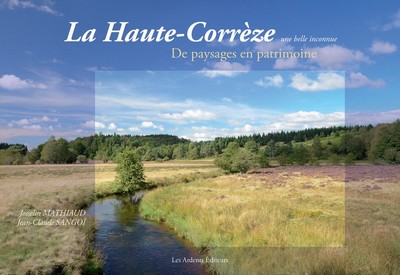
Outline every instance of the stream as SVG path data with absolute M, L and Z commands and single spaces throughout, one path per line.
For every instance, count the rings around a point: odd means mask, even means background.
M 104 263 L 104 270 L 105 274 L 208 274 L 205 268 L 199 263 L 182 262 L 186 259 L 201 259 L 202 257 L 190 243 L 177 236 L 172 230 L 165 225 L 161 223 L 145 220 L 139 215 L 139 204 L 133 201 L 131 197 L 110 197 L 103 199 L 99 199 L 90 206 L 87 211 L 89 215 L 95 216 L 97 225 L 97 230 L 95 236 L 95 247 L 102 253 L 105 258 Z M 176 259 L 180 259 L 182 263 L 176 263 Z

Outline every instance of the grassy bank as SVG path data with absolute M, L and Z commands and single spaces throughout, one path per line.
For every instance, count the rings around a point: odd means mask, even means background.
M 374 166 L 349 168 L 329 166 L 325 167 L 292 167 L 269 169 L 254 175 L 238 175 L 221 177 L 211 180 L 201 180 L 188 184 L 180 184 L 153 191 L 144 198 L 141 204 L 141 214 L 150 219 L 164 221 L 189 240 L 197 247 L 206 251 L 209 256 L 228 259 L 229 264 L 215 263 L 211 264 L 212 269 L 222 274 L 250 274 L 284 274 L 398 274 L 400 270 L 400 209 L 397 204 L 400 199 L 399 172 L 397 167 L 378 167 Z M 343 186 L 346 181 L 346 192 Z
M 99 165 L 43 165 L 21 166 L 0 166 L 0 192 L 2 196 L 0 204 L 0 274 L 48 274 L 54 272 L 58 273 L 79 274 L 83 271 L 89 273 L 94 273 L 100 269 L 102 264 L 100 256 L 93 250 L 92 240 L 95 230 L 95 224 L 93 218 L 88 217 L 84 226 L 17 226 L 21 210 L 29 212 L 50 209 L 80 209 L 89 205 L 95 198 L 114 194 L 116 190 L 112 184 L 115 176 L 115 165 L 111 164 Z M 210 166 L 211 162 L 187 162 L 145 163 L 145 173 L 153 185 L 166 185 L 203 177 L 216 176 L 219 172 Z M 34 217 L 25 217 L 22 219 L 32 221 Z
M 1 218 L 0 229 L 1 248 L 0 253 L 0 274 L 48 274 L 54 272 L 67 272 L 71 274 L 79 274 L 81 270 L 93 271 L 101 265 L 100 260 L 96 257 L 90 242 L 94 232 L 94 222 L 93 218 L 88 218 L 84 226 L 17 226 L 21 209 L 27 212 L 36 211 L 42 211 L 46 209 L 78 209 L 87 205 L 91 202 L 94 191 L 94 166 L 55 166 L 49 165 L 47 166 L 0 166 L 0 192 L 2 196 L 0 203 L 0 214 Z M 21 220 L 33 221 L 34 217 L 21 217 Z

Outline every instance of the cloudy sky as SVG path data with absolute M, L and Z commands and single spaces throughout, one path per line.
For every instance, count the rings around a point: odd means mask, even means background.
M 167 3 L 160 1 L 81 1 L 75 0 L 54 2 L 50 0 L 0 0 L 0 142 L 22 142 L 32 147 L 46 140 L 52 135 L 72 138 L 91 134 L 95 131 L 137 134 L 160 133 L 171 133 L 197 140 L 209 139 L 216 136 L 342 124 L 359 124 L 389 122 L 400 117 L 399 53 L 400 37 L 400 6 L 397 1 L 376 1 L 365 5 L 360 1 L 330 4 L 322 1 L 245 1 L 231 1 L 229 5 L 208 1 L 188 6 L 186 0 Z M 277 29 L 274 41 L 270 43 L 192 43 L 182 39 L 167 43 L 102 43 L 100 38 L 92 43 L 65 43 L 71 21 L 78 21 L 77 32 L 96 27 L 98 33 L 105 33 L 108 21 L 128 21 L 131 28 L 174 28 L 183 33 L 191 23 L 204 20 L 212 28 L 245 28 L 244 22 L 248 21 L 251 28 Z M 317 52 L 317 58 L 304 60 L 288 59 L 253 60 L 231 59 L 227 61 L 171 59 L 171 50 L 175 46 L 187 51 L 233 51 L 308 50 Z M 279 38 L 296 36 L 337 37 L 336 43 L 295 42 L 281 42 Z
M 283 71 L 221 71 L 206 70 L 197 72 L 189 71 L 96 71 L 96 120 L 87 122 L 88 127 L 95 125 L 97 132 L 138 134 L 165 133 L 173 134 L 195 140 L 207 140 L 222 136 L 245 135 L 256 133 L 339 125 L 345 124 L 345 76 L 343 72 L 327 71 L 323 72 Z

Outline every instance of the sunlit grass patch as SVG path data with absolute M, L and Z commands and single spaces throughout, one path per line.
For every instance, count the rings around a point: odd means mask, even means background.
M 254 175 L 232 175 L 211 179 L 194 181 L 188 185 L 180 184 L 154 191 L 146 196 L 143 201 L 141 207 L 143 216 L 151 219 L 164 220 L 181 234 L 190 240 L 198 247 L 295 247 L 341 247 L 344 243 L 344 182 L 329 180 L 330 184 L 325 184 L 328 179 L 320 178 L 314 178 L 300 175 L 287 177 L 283 175 L 266 176 Z

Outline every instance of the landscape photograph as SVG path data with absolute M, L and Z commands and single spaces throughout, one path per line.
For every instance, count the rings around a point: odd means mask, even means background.
M 0 0 L 0 275 L 156 274 L 259 275 L 337 275 L 400 274 L 400 111 L 399 52 L 400 8 L 398 1 L 386 0 L 365 4 L 358 1 L 335 2 L 317 1 L 205 1 L 190 4 L 186 1 L 106 1 Z
M 5 198 L 2 202 L 2 273 L 7 274 L 79 273 L 92 274 L 136 274 L 149 273 L 182 274 L 263 274 L 267 270 L 273 274 L 286 274 L 295 270 L 299 274 L 363 274 L 368 272 L 394 274 L 399 270 L 399 212 L 395 206 L 399 200 L 400 121 L 375 124 L 350 124 L 345 111 L 345 79 L 342 71 L 258 71 L 245 73 L 236 71 L 97 71 L 96 76 L 95 118 L 81 125 L 93 128 L 94 134 L 69 140 L 53 137 L 33 148 L 20 144 L 1 143 L 0 157 L 1 188 Z M 219 73 L 231 76 L 220 78 Z

